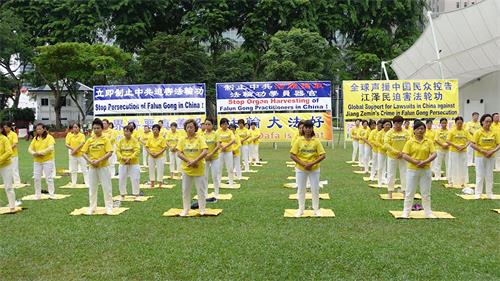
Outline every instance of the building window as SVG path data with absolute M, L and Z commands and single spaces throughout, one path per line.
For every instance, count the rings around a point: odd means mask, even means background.
M 66 97 L 61 97 L 60 100 L 61 106 L 67 106 Z
M 460 2 L 456 2 L 456 8 L 460 8 Z
M 44 106 L 48 106 L 49 104 L 48 98 L 42 98 L 41 101 L 41 105 Z
M 464 7 L 467 7 L 468 3 L 466 2 L 464 2 Z
M 46 121 L 50 119 L 48 118 L 42 118 L 42 121 Z

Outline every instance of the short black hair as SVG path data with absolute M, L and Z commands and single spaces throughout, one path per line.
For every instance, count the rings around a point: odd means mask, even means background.
M 418 129 L 418 128 L 424 126 L 425 128 L 425 124 L 424 123 L 420 121 L 415 121 L 413 127 L 414 131 Z
M 221 118 L 219 124 L 221 127 L 222 125 L 223 124 L 228 124 L 229 126 L 229 120 L 226 118 Z
M 243 119 L 239 119 L 237 123 L 240 124 L 246 125 L 245 124 L 245 120 Z
M 464 121 L 463 117 L 459 116 L 457 116 L 454 120 L 455 122 L 460 121 L 464 122 L 462 121 Z
M 481 116 L 480 121 L 481 126 L 483 126 L 483 122 L 487 119 L 486 118 L 490 117 L 489 118 L 493 119 L 493 116 L 490 114 L 485 114 Z
M 433 119 L 426 119 L 426 124 L 432 124 L 433 123 Z
M 404 122 L 404 118 L 401 116 L 398 115 L 392 118 L 394 119 L 392 121 L 395 123 L 399 123 L 397 122 L 402 123 Z
M 172 122 L 170 125 L 171 128 L 172 126 L 176 128 L 178 127 L 177 123 L 176 122 Z
M 479 116 L 479 113 L 478 112 L 474 112 L 473 111 L 472 116 L 476 115 Z
M 448 122 L 448 119 L 446 118 L 441 118 L 440 120 L 440 124 L 441 123 L 444 121 Z
M 256 122 L 252 122 L 251 121 L 250 126 L 257 126 L 257 123 Z
M 134 131 L 134 127 L 129 125 L 125 126 L 123 128 L 124 132 L 126 130 L 132 133 Z
M 312 120 L 306 120 L 304 123 L 304 128 L 310 128 L 314 128 L 314 123 Z M 315 136 L 315 134 L 314 129 L 312 130 L 312 134 L 310 135 Z
M 193 125 L 194 123 L 195 131 L 196 133 L 198 130 L 198 125 L 194 119 L 187 119 L 184 123 L 184 129 L 187 133 L 187 125 L 192 123 Z
M 108 121 L 106 119 L 102 120 L 99 118 L 95 118 L 92 123 L 92 128 L 95 125 L 97 125 L 101 127 L 101 129 L 103 128 L 103 124 L 104 120 Z
M 156 128 L 160 131 L 161 130 L 161 126 L 158 124 L 154 124 L 152 127 L 152 129 Z

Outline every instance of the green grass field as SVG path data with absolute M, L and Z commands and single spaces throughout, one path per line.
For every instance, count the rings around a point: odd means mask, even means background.
M 250 182 L 243 181 L 241 190 L 224 191 L 233 193 L 233 200 L 208 204 L 225 210 L 219 217 L 192 218 L 169 218 L 160 216 L 168 209 L 182 206 L 180 182 L 171 190 L 145 190 L 146 195 L 156 196 L 145 203 L 125 202 L 121 205 L 131 209 L 118 216 L 69 216 L 73 209 L 88 206 L 87 190 L 56 189 L 57 193 L 72 194 L 64 200 L 24 201 L 23 206 L 28 208 L 17 215 L 0 215 L 0 280 L 308 280 L 312 279 L 331 280 L 500 280 L 500 215 L 490 210 L 500 207 L 500 200 L 467 201 L 455 196 L 456 190 L 446 189 L 433 182 L 432 197 L 432 210 L 449 212 L 457 218 L 452 220 L 395 220 L 388 211 L 402 209 L 402 201 L 386 201 L 379 199 L 378 190 L 369 188 L 345 161 L 350 159 L 351 149 L 327 148 L 327 158 L 321 166 L 321 179 L 330 182 L 321 192 L 329 192 L 332 199 L 320 201 L 320 207 L 334 209 L 336 218 L 289 219 L 283 218 L 284 208 L 297 208 L 297 202 L 287 199 L 293 190 L 281 187 L 294 172 L 284 164 L 289 161 L 288 145 L 282 144 L 276 151 L 269 145 L 262 145 L 261 157 L 270 163 L 251 176 Z M 20 168 L 23 180 L 32 179 L 32 161 L 27 152 L 27 142 L 22 139 L 20 150 Z M 56 162 L 58 168 L 67 168 L 67 154 L 62 141 L 58 139 Z M 17 198 L 35 193 L 32 186 L 16 190 Z M 56 187 L 69 182 L 69 175 L 56 181 Z M 0 193 L 0 205 L 7 205 L 3 189 Z M 117 180 L 113 180 L 113 194 L 118 195 Z M 495 182 L 500 183 L 500 173 L 495 173 Z M 494 185 L 495 194 L 500 193 L 500 185 Z M 102 193 L 99 192 L 99 206 L 103 205 Z M 141 179 L 146 180 L 147 174 L 143 173 Z M 475 176 L 471 168 L 471 180 Z

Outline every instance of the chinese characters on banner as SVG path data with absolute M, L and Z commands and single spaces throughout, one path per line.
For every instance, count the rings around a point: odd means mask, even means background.
M 145 114 L 160 113 L 164 114 L 189 113 L 206 113 L 206 108 L 205 99 L 206 93 L 205 84 L 201 83 L 195 84 L 159 84 L 137 85 L 94 86 L 93 90 L 94 104 L 94 116 L 129 114 Z
M 261 132 L 261 137 L 260 141 L 265 142 L 290 142 L 292 138 L 297 132 L 298 123 L 301 119 L 308 120 L 312 120 L 314 124 L 314 131 L 317 137 L 323 140 L 333 140 L 331 112 L 319 112 L 315 113 L 267 113 L 245 114 L 219 114 L 218 117 L 219 122 L 221 118 L 227 118 L 231 124 L 237 125 L 237 120 L 242 119 L 248 124 L 255 122 L 257 127 Z
M 293 82 L 252 82 L 230 83 L 216 83 L 217 109 L 217 113 L 234 112 L 267 112 L 271 111 L 278 112 L 303 111 L 303 112 L 320 111 L 331 111 L 331 82 L 327 81 L 316 81 L 310 82 L 297 81 Z
M 457 80 L 384 80 L 374 81 L 343 81 L 344 105 L 344 116 L 345 120 L 363 119 L 371 119 L 392 118 L 397 115 L 407 118 L 453 118 L 459 115 L 459 107 L 458 84 Z
M 163 127 L 168 130 L 170 128 L 170 124 L 173 122 L 177 123 L 178 129 L 183 131 L 184 122 L 189 119 L 194 119 L 200 126 L 203 121 L 204 123 L 205 115 L 203 114 L 195 114 L 191 115 L 172 115 L 144 116 L 107 116 L 102 118 L 108 119 L 113 124 L 115 129 L 121 132 L 126 125 L 130 122 L 134 122 L 141 133 L 143 130 L 143 126 L 147 125 L 151 128 L 155 124 L 157 124 L 159 120 L 163 120 Z

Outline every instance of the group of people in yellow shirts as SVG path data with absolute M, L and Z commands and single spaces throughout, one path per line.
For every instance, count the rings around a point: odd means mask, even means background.
M 351 131 L 353 145 L 352 162 L 359 160 L 359 164 L 365 171 L 370 173 L 370 180 L 377 181 L 379 186 L 387 185 L 389 199 L 395 190 L 396 173 L 399 169 L 401 184 L 400 190 L 405 193 L 403 217 L 408 217 L 411 210 L 416 187 L 420 187 L 422 195 L 422 203 L 426 216 L 433 217 L 431 209 L 430 192 L 432 177 L 441 178 L 441 167 L 444 162 L 446 169 L 446 177 L 448 184 L 465 187 L 468 182 L 468 166 L 475 165 L 476 177 L 475 198 L 479 200 L 485 186 L 487 198 L 493 199 L 493 173 L 495 166 L 500 167 L 496 153 L 500 148 L 500 123 L 498 112 L 492 115 L 485 114 L 479 118 L 479 113 L 474 113 L 470 122 L 465 123 L 462 117 L 456 117 L 450 130 L 447 118 L 440 119 L 439 129 L 432 129 L 433 120 L 426 120 L 425 123 L 419 120 L 414 120 L 412 126 L 400 116 L 376 121 L 370 120 L 357 120 Z M 472 160 L 470 155 L 473 150 L 475 156 Z

